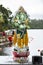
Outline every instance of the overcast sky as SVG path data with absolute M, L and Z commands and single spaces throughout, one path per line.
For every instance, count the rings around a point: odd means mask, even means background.
M 38 18 L 42 19 L 41 18 L 43 19 L 43 0 L 0 0 L 0 4 L 3 4 L 4 7 L 9 8 L 14 14 L 16 10 L 17 11 L 20 6 L 23 6 L 26 11 L 30 16 L 30 18 L 33 18 L 31 19 L 35 18 L 40 19 Z

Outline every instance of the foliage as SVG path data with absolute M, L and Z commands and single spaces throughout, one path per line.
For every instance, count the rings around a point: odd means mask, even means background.
M 9 22 L 11 21 L 11 17 L 9 16 L 13 13 L 12 12 L 1 5 L 0 6 L 0 31 L 5 31 L 3 30 L 9 29 L 10 25 L 9 27 Z
M 43 20 L 41 19 L 42 20 L 38 19 L 40 20 L 34 19 L 33 20 L 32 19 L 30 23 L 29 21 L 30 28 L 33 29 L 43 29 Z

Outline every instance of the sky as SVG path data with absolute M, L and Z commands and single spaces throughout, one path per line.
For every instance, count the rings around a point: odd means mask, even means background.
M 19 7 L 22 6 L 23 6 L 27 13 L 28 14 L 29 14 L 31 19 L 36 19 L 34 18 L 39 19 L 43 19 L 43 0 L 0 0 L 0 4 L 1 4 L 5 7 L 10 9 L 13 13 L 14 14 L 15 14 Z

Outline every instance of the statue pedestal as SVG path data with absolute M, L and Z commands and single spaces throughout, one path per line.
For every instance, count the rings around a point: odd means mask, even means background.
M 23 48 L 19 49 L 20 48 L 14 48 L 13 55 L 13 60 L 19 62 L 28 62 L 28 57 L 30 53 L 28 49 L 27 51 L 27 48 Z

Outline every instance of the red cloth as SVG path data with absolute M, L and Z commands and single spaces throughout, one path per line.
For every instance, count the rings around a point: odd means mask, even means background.
M 15 50 L 13 53 L 14 57 L 28 57 L 30 53 L 29 51 L 25 52 L 21 52 L 18 54 Z
M 9 36 L 8 38 L 11 43 L 12 41 L 12 36 Z

